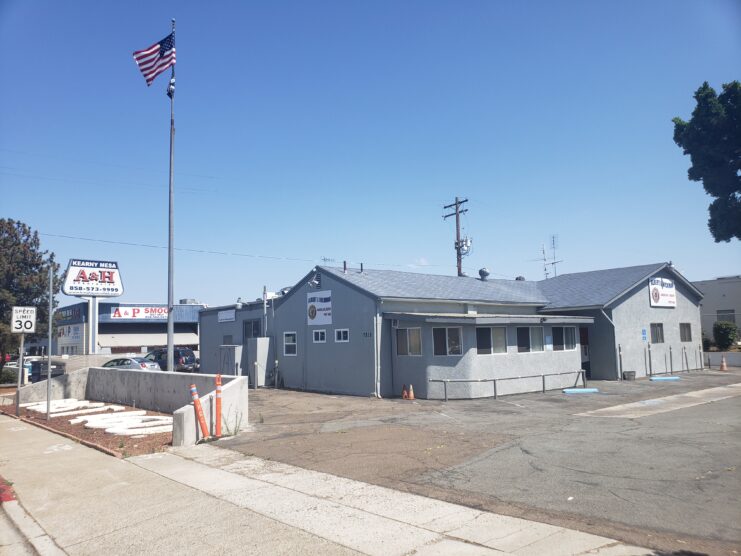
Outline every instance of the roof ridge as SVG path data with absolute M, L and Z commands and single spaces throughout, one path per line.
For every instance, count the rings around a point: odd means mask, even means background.
M 537 281 L 538 285 L 547 281 L 551 281 L 557 278 L 597 273 L 598 272 L 608 272 L 620 270 L 626 270 L 642 268 L 657 267 L 670 264 L 667 262 L 659 262 L 657 263 L 651 263 L 643 265 L 633 265 L 625 267 L 617 267 L 576 272 L 566 273 L 550 278 Z

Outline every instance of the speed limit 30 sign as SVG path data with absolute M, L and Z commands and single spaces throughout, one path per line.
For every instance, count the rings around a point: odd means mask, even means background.
M 14 333 L 30 334 L 35 333 L 36 317 L 36 307 L 13 307 L 12 312 L 11 331 Z

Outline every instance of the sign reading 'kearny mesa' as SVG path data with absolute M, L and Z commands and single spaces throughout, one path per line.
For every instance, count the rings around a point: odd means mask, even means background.
M 117 262 L 70 259 L 63 288 L 64 293 L 71 296 L 112 297 L 123 295 L 124 290 Z

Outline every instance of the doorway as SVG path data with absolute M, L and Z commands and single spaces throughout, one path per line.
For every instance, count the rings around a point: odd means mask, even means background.
M 589 335 L 587 327 L 579 327 L 581 357 L 581 369 L 585 371 L 587 379 L 591 379 L 590 349 L 589 342 Z

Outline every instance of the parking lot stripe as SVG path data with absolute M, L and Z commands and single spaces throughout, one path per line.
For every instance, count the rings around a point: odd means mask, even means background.
M 711 388 L 658 398 L 651 399 L 608 407 L 583 413 L 575 414 L 579 416 L 613 417 L 618 418 L 639 418 L 682 409 L 718 401 L 734 397 L 741 396 L 741 382 L 731 385 Z

